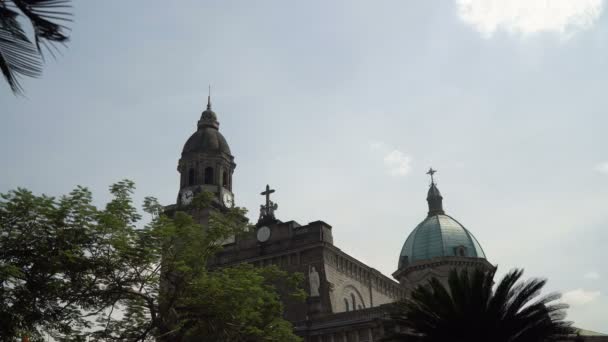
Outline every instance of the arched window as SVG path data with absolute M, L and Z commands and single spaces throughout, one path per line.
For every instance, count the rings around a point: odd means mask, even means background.
M 345 298 L 344 297 L 345 310 L 346 312 L 350 311 L 349 308 L 349 303 L 347 299 Z
M 225 171 L 224 170 L 222 177 L 223 187 L 228 188 L 229 188 L 228 175 L 229 174 Z
M 188 174 L 188 185 L 195 185 L 196 181 L 196 172 L 194 168 L 190 168 Z
M 459 246 L 455 248 L 456 256 L 466 257 L 466 247 L 462 246 Z
M 212 167 L 206 167 L 204 171 L 204 184 L 213 184 L 214 182 L 214 171 Z
M 352 293 L 351 292 L 352 306 L 353 310 L 355 310 L 357 306 L 356 307 L 356 302 L 355 295 Z

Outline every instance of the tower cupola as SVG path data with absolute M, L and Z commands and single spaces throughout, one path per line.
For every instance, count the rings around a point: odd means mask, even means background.
M 217 119 L 217 115 L 213 111 L 211 107 L 211 104 L 210 95 L 208 95 L 208 101 L 206 110 L 202 112 L 200 120 L 198 122 L 198 128 L 210 127 L 212 128 L 219 129 L 219 123 Z
M 187 204 L 189 198 L 202 191 L 209 191 L 216 194 L 218 201 L 226 206 L 232 206 L 232 177 L 236 164 L 226 139 L 220 132 L 217 114 L 212 110 L 210 93 L 208 96 L 206 109 L 202 112 L 197 124 L 197 129 L 189 138 L 184 145 L 178 165 L 178 170 L 180 174 L 180 194 L 178 198 L 178 204 Z

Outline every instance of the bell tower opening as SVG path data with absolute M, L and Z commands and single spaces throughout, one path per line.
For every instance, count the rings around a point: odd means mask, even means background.
M 196 184 L 196 171 L 194 168 L 190 168 L 188 172 L 188 185 L 191 186 Z
M 204 170 L 204 184 L 209 185 L 213 185 L 214 183 L 214 169 L 211 167 L 206 167 Z
M 222 186 L 227 189 L 229 189 L 228 174 L 226 171 L 223 171 L 222 176 Z

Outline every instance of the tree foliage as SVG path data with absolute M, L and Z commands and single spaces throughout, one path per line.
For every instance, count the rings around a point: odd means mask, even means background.
M 0 69 L 14 94 L 21 94 L 23 90 L 19 82 L 19 76 L 38 77 L 42 70 L 43 56 L 41 46 L 45 46 L 48 51 L 53 55 L 53 49 L 57 49 L 55 44 L 65 44 L 68 39 L 68 29 L 64 24 L 70 21 L 70 13 L 66 11 L 70 6 L 70 0 L 0 0 Z M 33 32 L 33 39 L 29 38 L 22 24 L 23 21 L 28 21 Z
M 411 341 L 415 334 L 418 341 L 485 341 L 508 342 L 539 342 L 555 336 L 573 333 L 569 322 L 564 322 L 566 305 L 555 301 L 561 298 L 559 294 L 539 295 L 547 280 L 533 278 L 526 281 L 520 280 L 524 270 L 515 269 L 507 273 L 494 288 L 494 272 L 486 272 L 478 269 L 471 273 L 466 270 L 451 272 L 448 279 L 448 286 L 444 286 L 438 279 L 434 278 L 426 285 L 421 285 L 414 290 L 410 297 L 396 305 L 394 316 L 401 326 L 408 328 L 411 332 L 402 336 L 403 340 Z
M 85 189 L 79 188 L 59 200 L 45 196 L 36 196 L 23 188 L 0 196 L 0 336 L 7 341 L 25 331 L 36 337 L 42 330 L 66 333 L 78 328 L 87 326 L 84 311 L 96 306 L 97 299 L 86 296 L 96 287 L 94 257 L 97 252 L 93 223 L 91 218 L 97 215 L 97 211 L 91 204 L 91 194 Z
M 111 186 L 112 200 L 102 209 L 93 206 L 91 192 L 81 187 L 58 199 L 45 196 L 37 196 L 21 188 L 0 196 L 0 334 L 7 342 L 25 334 L 34 340 L 46 332 L 59 340 L 83 340 L 87 335 L 97 340 L 130 341 L 164 340 L 171 341 L 201 340 L 252 341 L 296 341 L 291 325 L 282 318 L 282 307 L 277 286 L 288 288 L 294 296 L 302 296 L 301 275 L 288 274 L 276 268 L 257 268 L 247 265 L 211 270 L 207 266 L 207 260 L 222 248 L 220 241 L 233 234 L 242 234 L 248 226 L 243 209 L 235 208 L 223 212 L 212 210 L 209 222 L 204 228 L 183 212 L 176 212 L 170 217 L 164 214 L 162 206 L 153 198 L 145 198 L 144 209 L 153 216 L 148 224 L 143 225 L 131 197 L 134 187 L 131 181 L 122 181 Z M 200 194 L 193 203 L 200 210 L 211 209 L 211 194 Z

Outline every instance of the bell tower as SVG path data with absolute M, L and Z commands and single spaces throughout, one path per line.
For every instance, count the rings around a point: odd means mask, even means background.
M 234 203 L 234 196 L 232 192 L 232 176 L 236 166 L 227 141 L 219 131 L 219 124 L 216 113 L 212 109 L 209 95 L 206 110 L 202 112 L 197 128 L 184 145 L 177 169 L 180 175 L 180 188 L 177 200 L 177 206 L 187 206 L 198 193 L 208 191 L 215 195 L 214 202 L 222 207 L 232 207 Z

